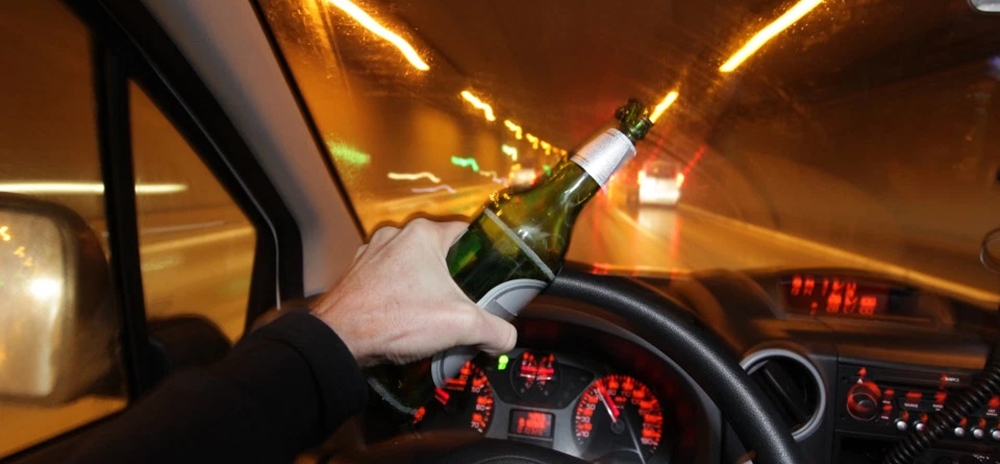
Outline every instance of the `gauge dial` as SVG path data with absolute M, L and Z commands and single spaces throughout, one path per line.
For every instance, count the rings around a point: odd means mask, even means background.
M 579 400 L 574 413 L 574 434 L 579 445 L 588 450 L 588 454 L 600 456 L 624 450 L 632 450 L 641 454 L 644 459 L 649 458 L 659 446 L 662 434 L 663 416 L 659 401 L 645 385 L 631 376 L 615 374 L 603 377 L 595 381 L 584 393 Z
M 491 422 L 493 414 L 494 399 L 491 386 L 484 372 L 469 360 L 460 370 L 458 376 L 447 380 L 445 388 L 435 388 L 435 400 L 426 409 L 422 408 L 418 413 L 420 420 L 415 419 L 413 423 L 420 423 L 427 411 L 433 411 L 431 422 L 441 426 L 457 426 L 457 420 L 480 433 L 485 433 Z
M 526 351 L 515 361 L 512 371 L 512 383 L 515 390 L 523 398 L 530 401 L 544 401 L 557 390 L 559 377 L 557 362 L 554 354 L 536 353 Z

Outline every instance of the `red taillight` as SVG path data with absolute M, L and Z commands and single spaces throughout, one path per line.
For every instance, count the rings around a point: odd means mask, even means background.
M 679 190 L 684 182 L 685 178 L 685 177 L 684 173 L 680 172 L 678 172 L 676 176 L 676 185 Z

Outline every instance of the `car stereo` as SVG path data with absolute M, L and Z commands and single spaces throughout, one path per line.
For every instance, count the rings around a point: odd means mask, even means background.
M 848 364 L 841 364 L 838 369 L 837 405 L 835 449 L 835 462 L 881 462 L 880 454 L 889 450 L 913 430 L 925 427 L 929 416 L 944 406 L 950 396 L 958 394 L 970 385 L 973 373 L 965 371 L 933 371 L 905 370 Z M 970 462 L 983 463 L 1000 463 L 1000 397 L 993 397 L 984 407 L 965 418 L 949 430 L 940 442 L 917 461 L 918 463 L 937 464 Z

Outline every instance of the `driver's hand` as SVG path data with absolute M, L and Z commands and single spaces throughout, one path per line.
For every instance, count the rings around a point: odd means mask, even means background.
M 444 257 L 453 241 L 466 230 L 468 224 L 460 222 L 439 223 L 417 218 L 401 229 L 386 227 L 376 231 L 368 244 L 360 247 L 351 266 L 333 288 L 312 306 L 313 314 L 328 324 L 342 339 L 363 367 L 387 360 L 396 363 L 405 363 L 417 360 L 457 345 L 477 346 L 491 354 L 500 354 L 513 348 L 516 341 L 516 331 L 511 324 L 477 307 L 451 279 Z

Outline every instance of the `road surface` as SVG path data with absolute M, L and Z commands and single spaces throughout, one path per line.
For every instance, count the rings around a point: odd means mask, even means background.
M 1000 298 L 995 289 L 996 277 L 982 269 L 974 257 L 937 257 L 930 261 L 922 254 L 905 261 L 880 260 L 871 253 L 855 253 L 750 225 L 687 206 L 676 208 L 643 208 L 635 215 L 626 214 L 599 195 L 578 219 L 567 258 L 609 269 L 670 271 L 681 272 L 722 268 L 745 269 L 838 266 L 871 270 L 934 288 L 966 300 L 994 306 Z M 215 322 L 234 341 L 242 334 L 255 239 L 252 227 L 235 211 L 209 210 L 148 217 L 141 223 L 144 283 L 149 317 L 166 317 L 189 313 L 202 314 Z M 0 456 L 102 416 L 125 405 L 121 399 L 89 397 L 58 409 L 0 404 Z M 418 210 L 437 216 L 473 215 L 494 187 L 487 185 L 367 203 L 360 213 L 367 229 L 383 223 L 401 223 Z

